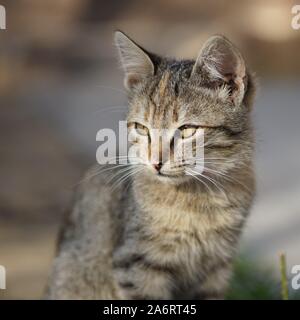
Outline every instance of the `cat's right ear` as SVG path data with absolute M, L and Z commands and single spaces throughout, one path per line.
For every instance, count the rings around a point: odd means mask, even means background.
M 226 38 L 224 36 L 216 35 L 208 39 L 201 50 L 195 63 L 191 75 L 204 74 L 207 82 L 213 87 L 219 83 L 227 86 L 229 92 L 230 98 L 234 104 L 239 104 L 242 102 L 247 86 L 247 79 L 246 66 L 243 57 L 237 48 Z
M 154 65 L 149 56 L 144 50 L 123 33 L 116 30 L 114 38 L 116 46 L 117 46 L 121 62 L 124 72 L 125 72 L 124 85 L 126 89 L 130 90 L 141 82 L 145 78 L 154 74 Z

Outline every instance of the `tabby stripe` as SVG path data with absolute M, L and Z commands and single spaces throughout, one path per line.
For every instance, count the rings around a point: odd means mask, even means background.
M 148 271 L 152 270 L 161 273 L 175 274 L 175 269 L 169 266 L 162 265 L 151 262 L 145 259 L 146 258 L 142 255 L 136 255 L 138 256 L 130 257 L 126 260 L 116 261 L 113 262 L 113 268 L 116 269 L 128 269 L 136 265 L 141 268 Z
M 175 272 L 175 268 L 170 266 L 163 265 L 157 264 L 146 260 L 142 260 L 144 261 L 141 261 L 141 266 L 147 270 L 152 270 L 161 273 L 174 274 Z
M 113 268 L 127 269 L 134 265 L 135 264 L 143 260 L 144 259 L 143 255 L 135 255 L 127 257 L 126 258 L 126 259 L 118 261 L 113 261 Z
M 125 289 L 134 289 L 135 287 L 135 285 L 131 282 L 119 282 L 119 286 L 120 286 Z

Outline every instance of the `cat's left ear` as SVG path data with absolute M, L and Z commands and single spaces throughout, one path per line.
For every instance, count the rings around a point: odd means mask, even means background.
M 243 57 L 239 51 L 228 39 L 223 36 L 217 35 L 208 39 L 202 48 L 193 67 L 192 74 L 193 76 L 198 74 L 204 76 L 207 85 L 213 88 L 217 85 L 226 85 L 229 90 L 230 98 L 235 105 L 239 105 L 243 100 L 247 84 L 247 79 L 246 66 Z
M 145 78 L 154 74 L 154 65 L 146 51 L 139 46 L 122 32 L 116 30 L 115 35 L 115 43 L 118 49 L 121 62 L 123 68 L 125 73 L 124 84 L 126 89 L 130 90 L 140 83 Z

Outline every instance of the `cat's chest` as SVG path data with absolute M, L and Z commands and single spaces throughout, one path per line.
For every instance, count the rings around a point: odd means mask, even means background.
M 205 232 L 212 226 L 209 226 L 200 212 L 190 212 L 165 208 L 153 210 L 148 217 L 144 219 L 143 231 L 146 236 L 145 239 L 150 239 L 152 246 L 161 250 L 165 254 L 169 254 L 173 252 L 187 251 L 189 248 L 199 246 L 201 242 L 201 238 L 205 236 Z
M 231 223 L 230 219 L 228 220 L 227 208 L 226 207 L 212 201 L 208 202 L 206 201 L 203 205 L 200 201 L 200 205 L 189 206 L 185 205 L 183 206 L 176 203 L 173 205 L 153 205 L 144 207 L 144 209 L 141 213 L 142 217 L 141 222 L 148 231 L 154 235 L 160 236 L 165 239 L 172 238 L 179 238 L 183 239 L 188 235 L 196 237 L 203 237 L 209 230 L 218 226 Z
M 147 213 L 148 217 L 146 218 L 148 225 L 149 229 L 153 232 L 165 230 L 165 231 L 169 230 L 175 232 L 182 232 L 190 230 L 197 224 L 201 221 L 201 212 L 191 211 L 184 210 L 171 207 L 163 207 L 161 208 L 156 208 L 148 211 Z
M 223 231 L 235 225 L 235 217 L 231 214 L 231 210 L 228 203 L 219 198 L 201 196 L 201 194 L 189 197 L 177 194 L 177 198 L 170 193 L 165 195 L 166 201 L 163 201 L 160 193 L 160 198 L 155 197 L 154 202 L 154 195 L 144 194 L 137 198 L 138 204 L 137 209 L 139 237 L 137 242 L 141 251 L 145 253 L 149 258 L 157 263 L 170 264 L 185 266 L 187 264 L 196 270 L 203 256 L 207 256 L 207 252 L 211 251 L 212 248 L 221 248 Z M 173 201 L 170 201 L 171 194 Z
M 143 225 L 138 243 L 139 251 L 144 253 L 148 260 L 155 264 L 171 266 L 184 270 L 188 267 L 194 269 L 199 263 L 201 259 L 201 247 L 204 242 L 204 233 L 200 230 L 202 229 L 199 216 L 202 213 L 192 212 L 186 212 L 179 210 L 172 210 L 165 208 L 151 212 L 151 216 L 143 220 Z
M 214 212 L 208 211 L 189 211 L 175 210 L 171 208 L 160 208 L 147 214 L 143 220 L 141 248 L 155 260 L 166 264 L 171 263 L 185 265 L 187 261 L 192 266 L 196 267 L 206 253 L 215 247 L 217 253 L 220 248 L 221 251 L 224 240 L 223 234 L 226 235 L 227 231 L 232 229 L 236 225 L 237 219 L 227 211 L 221 209 Z

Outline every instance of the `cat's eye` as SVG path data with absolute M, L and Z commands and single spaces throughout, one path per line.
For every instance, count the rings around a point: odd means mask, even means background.
M 186 139 L 193 136 L 196 132 L 197 131 L 197 127 L 193 126 L 185 125 L 179 128 L 180 132 L 181 130 L 181 135 L 182 139 Z
M 139 123 L 135 123 L 135 127 L 136 131 L 139 135 L 145 136 L 149 135 L 149 131 L 147 127 Z

